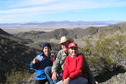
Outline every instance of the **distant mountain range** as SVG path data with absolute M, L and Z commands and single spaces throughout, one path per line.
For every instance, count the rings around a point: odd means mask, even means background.
M 122 21 L 49 21 L 47 22 L 35 22 L 21 23 L 0 23 L 0 25 L 104 25 L 115 24 L 120 22 Z
M 52 39 L 52 38 L 55 39 L 60 39 L 61 36 L 65 36 L 70 37 L 75 39 L 82 38 L 85 36 L 89 36 L 89 35 L 91 36 L 97 33 L 105 31 L 107 32 L 116 31 L 121 29 L 125 29 L 126 27 L 126 22 L 121 23 L 115 24 L 114 24 L 106 26 L 96 27 L 89 27 L 85 29 L 80 28 L 68 29 L 60 28 L 53 31 L 48 32 L 40 31 L 36 31 L 22 32 L 15 34 L 14 35 L 14 36 L 22 38 L 22 37 L 26 39 L 36 40 L 43 39 L 43 40 Z

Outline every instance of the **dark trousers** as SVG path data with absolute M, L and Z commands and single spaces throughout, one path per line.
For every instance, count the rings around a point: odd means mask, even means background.
M 37 80 L 36 79 L 35 84 L 44 84 L 48 81 L 46 80 Z

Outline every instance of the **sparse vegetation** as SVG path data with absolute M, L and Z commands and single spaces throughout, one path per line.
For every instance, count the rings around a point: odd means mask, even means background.
M 14 68 L 15 68 L 15 71 L 18 71 L 26 69 L 29 70 L 29 64 L 30 62 L 36 54 L 36 52 L 37 50 L 30 48 L 26 46 L 21 43 L 20 43 L 8 38 L 5 37 L 7 36 L 0 35 L 0 50 L 1 48 L 0 53 L 1 53 L 0 56 L 0 80 L 1 82 L 5 82 L 6 77 L 5 74 L 7 73 L 11 73 L 11 72 L 10 70 Z
M 104 38 L 100 38 L 100 39 L 96 41 L 90 40 L 89 39 L 85 40 L 87 45 L 85 46 L 86 47 L 82 49 L 83 51 L 86 55 L 91 68 L 96 71 L 100 74 L 100 73 L 104 73 L 108 71 L 113 71 L 117 69 L 126 69 L 126 44 L 125 45 L 126 40 L 126 36 L 122 34 L 117 34 L 113 36 L 106 38 L 104 35 Z
M 16 71 L 16 72 L 12 70 L 10 75 L 8 74 L 6 75 L 7 79 L 6 80 L 6 84 L 20 84 L 24 83 L 24 81 L 29 79 L 31 76 L 31 75 L 28 70 L 18 71 Z

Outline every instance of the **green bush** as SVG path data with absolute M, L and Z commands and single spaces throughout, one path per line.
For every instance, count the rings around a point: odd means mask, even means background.
M 22 84 L 24 80 L 28 80 L 31 76 L 31 75 L 27 70 L 23 71 L 19 71 L 13 72 L 13 70 L 12 70 L 10 75 L 7 75 L 6 84 Z
M 113 71 L 121 67 L 122 68 L 124 68 L 126 63 L 126 43 L 125 45 L 126 40 L 126 36 L 125 35 L 121 35 L 120 34 L 116 35 L 112 36 L 114 37 L 108 38 L 103 38 L 93 42 L 93 40 L 86 39 L 85 41 L 87 45 L 86 44 L 85 48 L 82 49 L 83 53 L 85 53 L 87 60 L 90 65 L 90 67 L 94 70 L 98 71 L 100 73 L 105 73 L 107 71 Z

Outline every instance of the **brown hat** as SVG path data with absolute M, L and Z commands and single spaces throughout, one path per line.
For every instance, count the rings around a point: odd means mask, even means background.
M 62 36 L 60 40 L 59 44 L 63 43 L 67 41 L 72 42 L 73 42 L 75 41 L 71 38 L 67 38 L 66 36 Z

